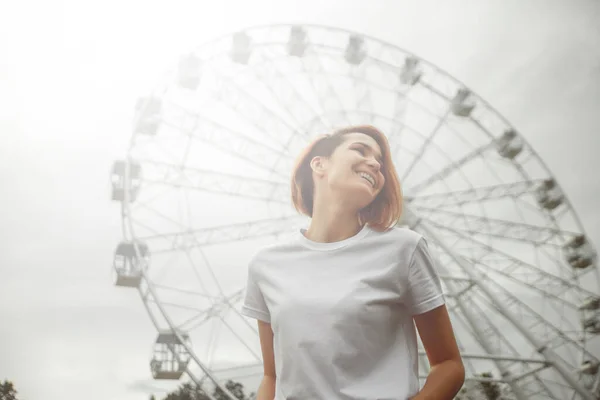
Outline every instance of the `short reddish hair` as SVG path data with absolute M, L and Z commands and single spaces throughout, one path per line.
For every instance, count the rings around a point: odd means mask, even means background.
M 360 211 L 359 216 L 360 222 L 368 225 L 372 228 L 379 231 L 387 230 L 398 222 L 402 213 L 402 192 L 398 177 L 392 161 L 388 140 L 380 130 L 370 125 L 359 125 L 346 127 L 335 131 L 331 134 L 321 135 L 314 140 L 299 154 L 294 167 L 291 180 L 291 193 L 292 201 L 296 210 L 302 214 L 312 217 L 314 196 L 314 184 L 310 162 L 314 156 L 329 157 L 339 145 L 344 142 L 344 135 L 351 133 L 363 133 L 373 138 L 381 148 L 383 164 L 381 170 L 385 178 L 384 186 L 376 198 L 366 207 Z

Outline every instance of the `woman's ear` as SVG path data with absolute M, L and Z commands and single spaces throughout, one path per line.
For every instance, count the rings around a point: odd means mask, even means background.
M 311 159 L 310 164 L 312 171 L 317 174 L 321 176 L 324 174 L 326 165 L 326 161 L 324 157 L 318 156 L 316 156 Z

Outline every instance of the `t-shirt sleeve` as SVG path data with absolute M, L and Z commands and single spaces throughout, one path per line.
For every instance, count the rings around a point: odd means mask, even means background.
M 262 292 L 258 284 L 257 270 L 251 261 L 248 270 L 247 283 L 244 301 L 240 311 L 243 315 L 260 320 L 265 322 L 270 323 L 270 314 Z
M 409 264 L 408 283 L 408 307 L 412 315 L 416 315 L 421 314 L 443 305 L 445 301 L 440 278 L 434 261 L 430 252 L 425 238 L 421 237 L 418 242 Z

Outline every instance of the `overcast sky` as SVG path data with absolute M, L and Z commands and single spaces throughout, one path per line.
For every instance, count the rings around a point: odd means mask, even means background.
M 154 385 L 147 368 L 155 333 L 136 292 L 115 289 L 111 280 L 111 264 L 115 246 L 121 238 L 119 209 L 109 199 L 109 171 L 113 160 L 124 156 L 129 137 L 132 107 L 137 97 L 149 90 L 165 68 L 174 64 L 179 55 L 222 34 L 264 23 L 301 22 L 335 26 L 369 34 L 401 46 L 427 59 L 467 84 L 511 121 L 545 161 L 570 198 L 592 240 L 600 245 L 599 174 L 600 130 L 600 4 L 597 0 L 371 1 L 340 0 L 208 1 L 171 0 L 167 1 L 33 1 L 4 2 L 0 16 L 0 237 L 0 378 L 12 379 L 24 399 L 146 400 Z

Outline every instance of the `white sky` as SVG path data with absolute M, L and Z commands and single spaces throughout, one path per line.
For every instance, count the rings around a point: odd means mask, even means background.
M 161 72 L 194 46 L 240 28 L 267 23 L 300 22 L 330 25 L 369 34 L 415 52 L 458 78 L 493 105 L 514 124 L 547 163 L 575 206 L 593 242 L 600 244 L 599 180 L 600 122 L 600 3 L 596 0 L 382 1 L 329 0 L 227 1 L 32 1 L 4 2 L 0 18 L 0 202 L 0 379 L 12 379 L 24 399 L 101 399 L 124 400 L 147 399 L 152 386 L 148 364 L 155 332 L 136 293 L 113 288 L 110 268 L 115 245 L 121 239 L 119 209 L 109 199 L 109 172 L 112 161 L 123 156 L 129 139 L 132 107 L 137 97 L 151 89 Z

